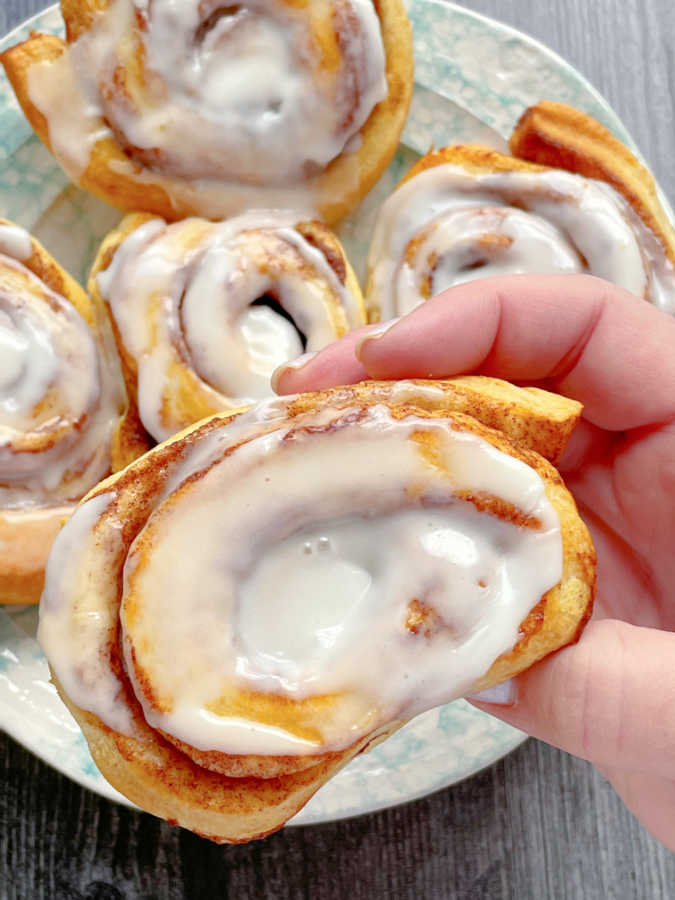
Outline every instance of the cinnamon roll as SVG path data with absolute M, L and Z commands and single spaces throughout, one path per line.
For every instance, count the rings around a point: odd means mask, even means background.
M 412 88 L 412 41 L 403 0 L 322 0 L 308 4 L 285 0 L 183 0 L 61 0 L 67 39 L 38 34 L 2 54 L 2 61 L 20 103 L 33 128 L 72 180 L 123 210 L 150 212 L 172 220 L 195 214 L 217 219 L 256 206 L 291 206 L 334 223 L 354 207 L 375 182 L 392 157 L 407 114 Z
M 105 316 L 34 238 L 18 226 L 0 218 L 0 603 L 30 603 L 39 600 L 48 551 L 56 534 L 83 495 L 114 468 L 122 466 L 144 448 L 137 445 L 132 424 L 125 415 L 126 400 L 114 349 L 104 337 Z
M 364 304 L 358 282 L 336 237 L 318 221 L 301 221 L 295 212 L 256 210 L 220 223 L 194 218 L 171 224 L 143 213 L 129 216 L 103 242 L 91 272 L 89 289 L 93 297 L 102 297 L 110 311 L 129 394 L 137 404 L 142 424 L 158 442 L 211 413 L 238 408 L 273 393 L 269 379 L 276 367 L 308 351 L 318 350 L 366 321 Z
M 586 272 L 613 282 L 669 312 L 675 313 L 675 231 L 659 202 L 653 178 L 628 149 L 595 120 L 577 110 L 554 103 L 542 103 L 526 111 L 511 138 L 512 157 L 478 146 L 455 146 L 432 152 L 418 161 L 379 212 L 369 256 L 366 299 L 371 322 L 406 313 L 425 300 L 460 282 L 501 274 Z
M 589 615 L 594 591 L 595 551 L 557 470 L 538 452 L 558 454 L 580 413 L 579 403 L 477 377 L 444 382 L 371 383 L 262 402 L 239 416 L 216 415 L 166 442 L 93 490 L 61 533 L 50 558 L 38 634 L 59 691 L 83 729 L 98 767 L 113 785 L 146 810 L 222 843 L 246 841 L 278 829 L 336 771 L 421 711 L 508 678 L 577 637 Z

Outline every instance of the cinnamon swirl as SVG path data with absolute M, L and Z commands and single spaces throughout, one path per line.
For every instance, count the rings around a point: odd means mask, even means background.
M 123 210 L 147 211 L 172 220 L 195 214 L 218 219 L 254 206 L 293 206 L 333 223 L 346 214 L 373 185 L 394 153 L 407 112 L 412 88 L 412 41 L 402 0 L 322 0 L 308 4 L 287 0 L 183 0 L 61 0 L 67 40 L 40 34 L 2 54 L 2 62 L 28 120 L 72 180 Z
M 511 139 L 512 157 L 478 146 L 456 146 L 434 151 L 418 161 L 380 211 L 369 255 L 366 299 L 371 322 L 403 314 L 452 285 L 482 277 L 505 274 L 587 272 L 613 282 L 669 312 L 675 313 L 675 231 L 659 202 L 654 181 L 637 159 L 599 123 L 579 111 L 555 103 L 542 103 L 525 112 Z
M 581 411 L 575 402 L 477 377 L 443 382 L 372 383 L 263 402 L 240 416 L 217 415 L 160 446 L 91 492 L 58 538 L 51 557 L 41 609 L 39 637 L 60 692 L 81 725 L 98 766 L 111 783 L 145 809 L 217 841 L 243 842 L 278 829 L 338 769 L 421 711 L 510 677 L 579 635 L 593 602 L 595 558 L 590 538 L 557 471 L 533 448 L 558 454 Z
M 277 366 L 307 351 L 316 351 L 366 321 L 363 299 L 355 276 L 336 237 L 318 221 L 301 221 L 295 212 L 256 210 L 220 223 L 194 218 L 171 224 L 143 213 L 129 216 L 104 240 L 92 270 L 89 287 L 92 296 L 104 298 L 111 315 L 129 394 L 137 404 L 143 426 L 157 442 L 214 412 L 241 407 L 273 393 L 269 378 Z
M 30 603 L 39 600 L 46 560 L 53 538 L 80 498 L 114 468 L 119 468 L 140 452 L 132 427 L 124 414 L 126 401 L 114 348 L 104 337 L 105 316 L 27 231 L 0 218 L 0 603 Z

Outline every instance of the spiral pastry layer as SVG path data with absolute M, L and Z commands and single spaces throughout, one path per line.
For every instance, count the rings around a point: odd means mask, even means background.
M 143 426 L 159 442 L 196 421 L 218 411 L 241 407 L 273 393 L 269 379 L 275 368 L 307 351 L 317 350 L 365 322 L 365 309 L 358 282 L 336 237 L 318 221 L 299 222 L 297 213 L 260 210 L 218 224 L 195 218 L 172 224 L 143 214 L 130 215 L 104 241 L 92 270 L 89 287 L 93 296 L 104 298 L 111 315 L 130 395 L 136 399 Z
M 254 206 L 293 206 L 332 222 L 344 216 L 372 186 L 393 155 L 408 109 L 412 87 L 412 48 L 409 24 L 401 0 L 313 0 L 308 4 L 289 0 L 183 0 L 61 0 L 68 41 L 39 34 L 3 54 L 2 61 L 28 119 L 72 179 L 122 209 L 148 211 L 172 220 L 195 214 L 217 219 Z
M 61 693 L 82 726 L 99 768 L 117 788 L 144 808 L 219 841 L 244 841 L 279 828 L 340 767 L 421 711 L 507 678 L 577 637 L 590 613 L 594 588 L 594 553 L 590 538 L 555 468 L 538 453 L 559 454 L 580 413 L 579 403 L 477 377 L 444 382 L 373 383 L 264 402 L 237 416 L 216 415 L 160 446 L 92 491 L 60 535 L 50 559 L 38 634 Z
M 651 175 L 620 142 L 590 117 L 560 104 L 545 103 L 526 111 L 511 140 L 513 158 L 479 146 L 456 146 L 432 152 L 417 162 L 392 196 L 382 205 L 369 254 L 366 299 L 370 321 L 402 315 L 451 286 L 478 278 L 508 274 L 586 272 L 609 280 L 671 313 L 675 313 L 675 232 L 660 204 Z
M 52 541 L 65 518 L 72 512 L 75 502 L 111 471 L 113 455 L 123 465 L 133 448 L 123 425 L 125 397 L 114 347 L 104 337 L 105 316 L 28 233 L 5 220 L 0 220 L 0 602 L 36 602 L 39 598 L 47 555 Z

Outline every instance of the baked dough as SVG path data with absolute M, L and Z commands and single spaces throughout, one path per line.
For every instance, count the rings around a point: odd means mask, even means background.
M 214 576 L 229 579 L 228 553 L 245 582 L 257 541 L 271 549 L 306 516 L 353 526 L 339 516 L 360 509 L 368 522 L 383 502 L 431 517 L 448 502 L 462 515 L 501 523 L 516 542 L 535 540 L 537 510 L 547 508 L 554 519 L 560 581 L 528 600 L 532 608 L 514 623 L 514 642 L 469 683 L 460 670 L 461 693 L 471 693 L 509 678 L 578 637 L 591 612 L 595 581 L 595 556 L 590 537 L 558 472 L 537 450 L 557 458 L 582 410 L 576 402 L 477 376 L 438 382 L 366 383 L 266 402 L 244 414 L 213 416 L 175 436 L 93 490 L 61 536 L 52 558 L 41 610 L 40 637 L 60 693 L 81 726 L 98 767 L 111 784 L 144 809 L 218 842 L 244 842 L 279 829 L 341 767 L 400 728 L 413 706 L 387 706 L 388 682 L 401 688 L 400 672 L 376 647 L 358 660 L 335 655 L 322 678 L 348 671 L 347 686 L 314 694 L 252 689 L 250 680 L 225 680 L 216 701 L 188 727 L 190 697 L 196 697 L 205 678 L 210 684 L 225 652 L 219 636 L 234 628 L 240 649 L 253 634 L 264 643 L 283 634 L 293 643 L 298 636 L 286 628 L 287 605 L 296 602 L 280 580 L 271 582 L 278 611 L 243 623 L 247 602 L 259 602 L 240 585 L 235 618 L 228 618 L 225 588 L 216 588 L 220 619 L 199 619 Z M 443 619 L 443 601 L 421 597 L 410 600 L 405 621 L 384 622 L 385 630 L 401 626 L 400 645 L 425 672 L 429 659 L 448 660 L 435 641 L 453 640 L 454 628 Z M 509 468 L 502 496 L 466 489 L 472 478 L 488 478 L 476 458 Z M 205 715 L 227 726 L 233 742 L 229 753 L 205 739 L 186 741 L 186 728 L 201 729 Z M 366 604 L 352 622 L 354 641 L 377 640 L 378 620 Z M 539 502 L 509 500 L 522 478 L 538 492 Z M 314 601 L 290 618 L 304 634 L 312 620 Z M 199 591 L 186 596 L 187 561 L 199 571 Z M 360 669 L 382 664 L 387 677 L 358 681 Z M 384 690 L 379 707 L 362 707 L 362 698 L 374 687 Z M 203 565 L 201 553 L 210 541 L 216 549 L 215 567 Z M 456 697 L 459 684 L 443 686 L 444 700 L 433 694 L 431 705 Z M 305 745 L 294 752 L 261 752 L 294 741 Z M 190 542 L 173 566 L 182 531 Z M 406 551 L 397 543 L 389 559 L 393 565 Z M 251 741 L 263 741 L 256 751 L 236 752 Z M 455 485 L 443 501 L 437 489 L 444 483 Z M 169 634 L 178 637 L 183 649 L 165 643 Z M 460 456 L 444 456 L 446 439 Z M 540 561 L 545 569 L 553 558 L 547 549 Z M 182 609 L 169 605 L 168 593 L 176 596 Z M 242 735 L 237 724 L 242 718 L 251 725 Z M 236 522 L 229 519 L 228 504 L 238 511 Z M 319 735 L 318 743 L 308 752 L 307 741 Z M 152 625 L 154 602 L 162 612 Z M 537 564 L 525 578 L 539 577 Z
M 131 0 L 61 0 L 67 39 L 37 33 L 0 56 L 21 107 L 33 128 L 73 181 L 124 211 L 146 211 L 173 221 L 193 214 L 218 219 L 252 207 L 299 207 L 331 224 L 345 216 L 373 186 L 395 152 L 411 99 L 413 79 L 412 35 L 402 0 L 326 0 L 308 7 L 286 0 L 263 0 L 248 8 L 245 2 L 226 8 L 214 3 L 188 0 L 179 5 L 157 0 L 145 5 Z
M 339 240 L 319 221 L 304 221 L 297 212 L 277 210 L 252 210 L 238 217 L 217 223 L 195 218 L 172 224 L 143 213 L 130 214 L 104 239 L 93 265 L 88 285 L 91 295 L 108 308 L 130 398 L 146 430 L 158 441 L 213 413 L 237 408 L 273 393 L 269 378 L 276 368 L 305 352 L 318 350 L 366 322 L 365 307 L 359 284 Z

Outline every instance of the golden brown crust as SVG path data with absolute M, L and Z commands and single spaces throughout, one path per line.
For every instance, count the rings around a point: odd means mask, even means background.
M 106 313 L 112 329 L 120 361 L 126 389 L 130 404 L 130 413 L 136 426 L 131 429 L 147 434 L 143 428 L 138 411 L 137 388 L 137 380 L 138 374 L 135 360 L 127 350 L 108 306 L 100 291 L 98 284 L 98 275 L 109 267 L 119 246 L 138 228 L 155 218 L 152 214 L 140 212 L 127 215 L 121 221 L 103 240 L 98 250 L 88 276 L 87 289 L 90 295 L 106 309 Z M 148 434 L 149 446 L 155 443 Z
M 82 729 L 98 768 L 111 784 L 144 810 L 195 832 L 217 843 L 242 843 L 263 837 L 278 830 L 303 807 L 319 788 L 365 748 L 370 749 L 393 733 L 402 723 L 393 724 L 365 737 L 348 749 L 301 771 L 270 777 L 230 777 L 202 768 L 147 726 L 139 725 L 133 738 L 108 729 L 95 715 L 74 706 L 64 693 L 57 680 L 53 679 L 61 696 Z
M 286 416 L 301 425 L 303 414 L 325 406 L 344 407 L 386 404 L 394 415 L 436 419 L 452 413 L 453 427 L 475 434 L 535 469 L 545 482 L 547 495 L 560 517 L 564 557 L 562 582 L 547 593 L 521 625 L 521 638 L 511 652 L 500 657 L 472 690 L 480 689 L 517 674 L 544 656 L 577 638 L 592 608 L 595 580 L 593 547 L 587 531 L 558 473 L 533 447 L 559 454 L 580 412 L 579 404 L 539 391 L 528 391 L 480 376 L 437 382 L 418 382 L 403 394 L 397 384 L 372 382 L 289 398 Z M 402 723 L 393 721 L 344 750 L 297 759 L 289 757 L 237 756 L 194 750 L 149 728 L 127 681 L 128 705 L 134 720 L 134 736 L 115 734 L 94 715 L 74 706 L 59 690 L 82 727 L 97 765 L 111 783 L 143 808 L 217 841 L 239 842 L 259 837 L 278 829 L 325 782 L 356 755 L 393 733 Z M 124 523 L 123 543 L 128 546 L 143 525 L 171 467 L 187 448 L 234 417 L 220 414 L 187 429 L 93 489 L 88 498 L 114 490 L 115 517 Z M 112 647 L 111 658 L 116 673 L 126 680 L 118 648 Z M 551 433 L 540 436 L 547 407 L 552 411 Z M 418 625 L 423 611 L 427 624 L 434 621 L 429 609 L 413 611 Z M 424 639 L 424 628 L 416 630 Z
M 128 403 L 125 413 L 121 418 L 113 434 L 111 449 L 111 466 L 113 472 L 120 471 L 151 448 L 155 442 L 142 425 L 134 400 L 128 394 L 127 398 Z
M 30 100 L 28 85 L 28 72 L 32 65 L 44 61 L 52 61 L 58 58 L 66 49 L 65 41 L 55 36 L 32 33 L 28 40 L 12 47 L 0 54 L 0 60 L 23 112 L 36 134 L 49 150 L 53 152 L 50 144 L 48 124 L 45 118 Z
M 0 604 L 35 604 L 39 602 L 44 584 L 44 571 L 49 550 L 58 532 L 73 511 L 74 506 L 61 506 L 53 509 L 50 513 L 40 514 L 28 522 L 10 511 L 0 510 Z
M 66 36 L 68 44 L 74 42 L 80 35 L 91 27 L 97 12 L 105 10 L 111 5 L 111 0 L 60 0 L 61 12 L 66 28 Z
M 403 3 L 399 0 L 373 0 L 380 21 L 386 57 L 387 97 L 378 103 L 360 132 L 361 142 L 357 150 L 342 153 L 319 174 L 308 181 L 307 185 L 314 198 L 314 208 L 329 225 L 339 222 L 373 186 L 394 155 L 407 114 L 412 94 L 413 80 L 412 34 Z M 123 211 L 143 210 L 171 221 L 205 213 L 197 199 L 190 200 L 188 192 L 182 191 L 179 199 L 172 191 L 172 178 L 168 176 L 160 183 L 144 177 L 149 171 L 139 162 L 133 164 L 133 174 L 128 174 L 130 157 L 111 135 L 98 140 L 91 149 L 88 165 L 76 180 L 80 186 Z M 91 25 L 97 11 L 109 7 L 109 0 L 62 0 L 61 6 L 66 28 L 66 41 L 52 35 L 34 34 L 26 41 L 4 52 L 0 58 L 23 112 L 41 141 L 53 152 L 49 137 L 49 124 L 30 98 L 28 75 L 31 66 L 38 62 L 55 60 Z M 223 209 L 221 215 L 230 214 L 233 210 Z
M 527 109 L 519 121 L 510 139 L 510 148 L 514 156 L 548 167 L 559 168 L 608 183 L 623 196 L 649 229 L 656 235 L 669 259 L 675 264 L 675 230 L 659 201 L 653 177 L 628 148 L 593 118 L 569 106 L 557 103 L 545 101 Z
M 462 413 L 506 435 L 517 444 L 533 450 L 554 464 L 558 462 L 581 415 L 582 405 L 574 400 L 536 388 L 521 388 L 496 378 L 469 375 L 455 378 L 431 381 L 421 379 L 411 380 L 405 383 L 419 387 L 420 391 L 401 392 L 397 399 L 401 415 L 407 415 L 411 412 L 432 412 L 437 415 L 454 412 Z M 361 403 L 368 405 L 381 401 L 386 402 L 391 396 L 392 382 L 368 382 L 329 389 L 311 394 L 302 394 L 291 400 L 287 415 L 293 417 L 325 403 L 340 407 Z

